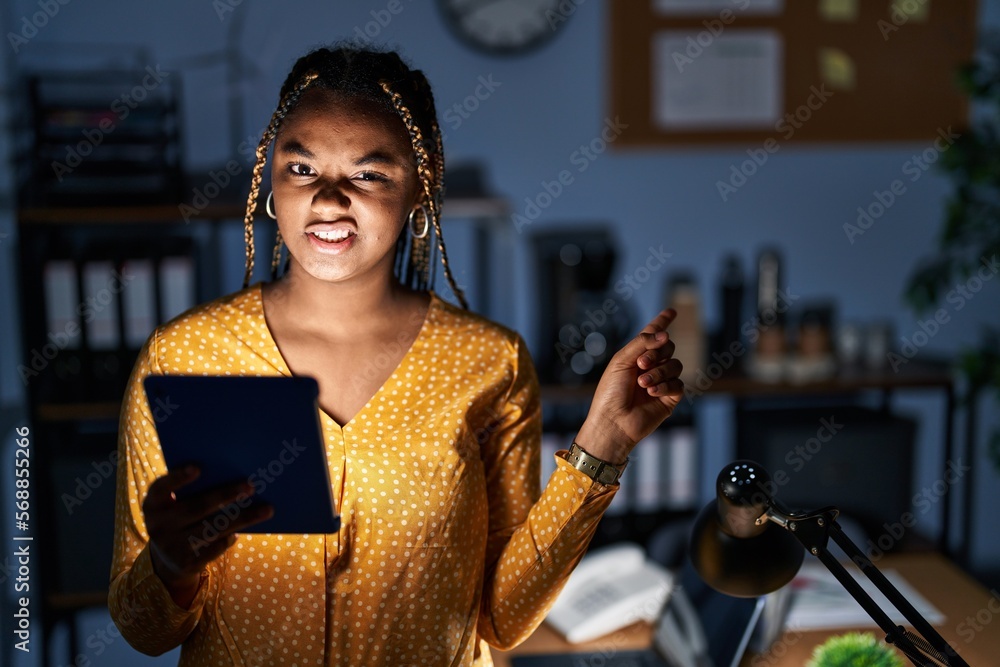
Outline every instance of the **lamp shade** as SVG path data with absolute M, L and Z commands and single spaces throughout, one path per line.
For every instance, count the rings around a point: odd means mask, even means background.
M 769 521 L 756 525 L 756 519 L 765 514 L 771 505 L 774 486 L 768 473 L 757 462 L 742 460 L 730 464 L 724 468 L 717 479 L 716 487 L 717 499 L 702 509 L 696 519 L 692 530 L 690 550 L 692 563 L 705 582 L 718 591 L 735 597 L 754 597 L 774 591 L 790 581 L 798 571 L 804 558 L 804 549 L 793 535 L 780 526 Z

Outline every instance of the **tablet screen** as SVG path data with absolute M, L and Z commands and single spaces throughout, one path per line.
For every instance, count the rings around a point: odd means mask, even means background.
M 274 514 L 271 518 L 244 529 L 245 533 L 332 533 L 338 531 L 340 522 L 335 510 L 317 404 L 318 383 L 309 377 L 172 376 L 158 375 L 146 377 L 144 385 L 167 467 L 170 471 L 191 463 L 201 467 L 201 476 L 177 492 L 179 497 L 229 482 L 248 480 L 255 490 L 250 503 L 266 502 L 274 507 Z

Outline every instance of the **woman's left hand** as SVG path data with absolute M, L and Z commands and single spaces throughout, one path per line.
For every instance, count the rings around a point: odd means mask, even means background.
M 679 378 L 683 366 L 673 356 L 675 346 L 665 330 L 676 316 L 676 311 L 668 309 L 659 313 L 641 332 L 614 355 L 599 382 L 587 417 L 577 436 L 576 442 L 591 455 L 614 464 L 623 464 L 635 444 L 656 429 L 673 411 L 683 396 L 684 384 Z

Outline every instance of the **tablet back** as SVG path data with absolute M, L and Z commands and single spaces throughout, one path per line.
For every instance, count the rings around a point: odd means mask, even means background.
M 340 522 L 335 510 L 317 405 L 318 383 L 311 377 L 173 376 L 157 375 L 146 377 L 144 385 L 168 469 L 172 470 L 190 463 L 198 464 L 203 472 L 194 482 L 178 491 L 179 497 L 228 482 L 248 480 L 255 489 L 250 502 L 266 502 L 275 508 L 271 518 L 242 530 L 248 533 L 330 533 L 338 531 Z

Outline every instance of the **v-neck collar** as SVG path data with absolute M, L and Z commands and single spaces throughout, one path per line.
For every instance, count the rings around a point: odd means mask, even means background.
M 365 410 L 379 399 L 386 387 L 395 381 L 398 373 L 403 366 L 407 364 L 411 355 L 418 345 L 427 334 L 432 318 L 434 310 L 439 306 L 440 299 L 434 290 L 429 290 L 430 300 L 425 316 L 417 335 L 398 364 L 386 380 L 354 415 L 348 421 L 341 425 L 317 403 L 317 408 L 323 417 L 342 431 L 352 425 Z M 295 375 L 291 370 L 275 340 L 267 323 L 263 303 L 263 281 L 259 281 L 251 290 L 255 312 L 267 344 L 273 351 L 280 365 L 279 372 L 283 375 L 291 377 Z

